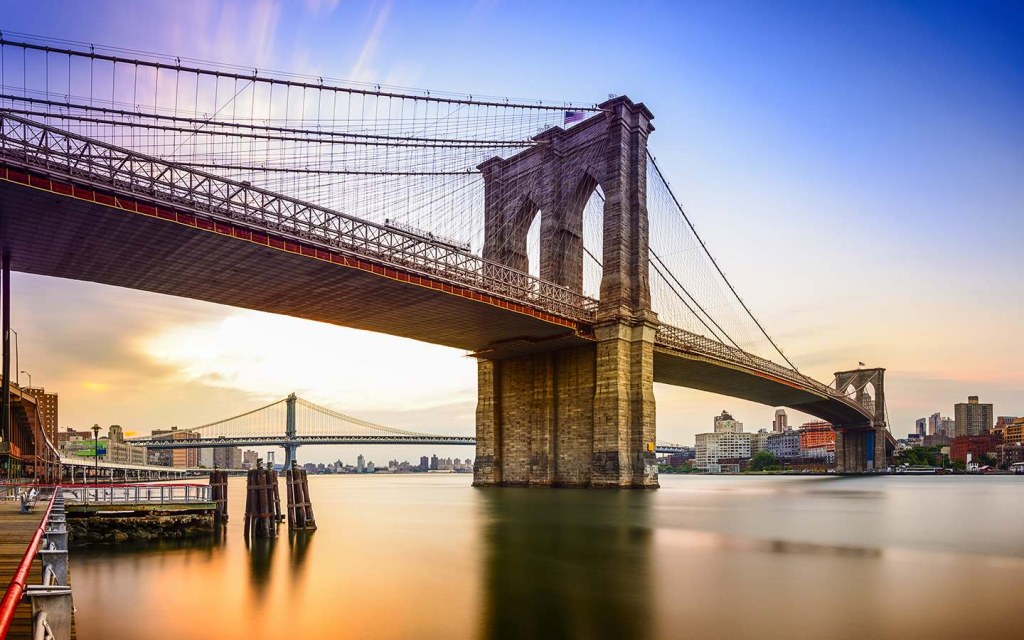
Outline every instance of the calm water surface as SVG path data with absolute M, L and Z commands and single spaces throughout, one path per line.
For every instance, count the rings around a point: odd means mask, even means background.
M 247 546 L 242 534 L 244 478 L 230 480 L 231 523 L 219 540 L 184 546 L 92 548 L 73 552 L 72 566 L 79 637 L 85 640 L 154 639 L 370 638 L 553 638 L 935 638 L 1024 637 L 1024 477 L 661 477 L 662 489 L 654 492 L 497 489 L 472 489 L 469 475 L 310 476 L 310 488 L 319 530 L 309 536 L 288 536 Z

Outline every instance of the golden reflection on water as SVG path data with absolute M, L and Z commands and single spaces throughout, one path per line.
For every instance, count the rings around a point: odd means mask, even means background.
M 468 476 L 312 477 L 309 483 L 319 530 L 290 534 L 283 526 L 279 539 L 245 541 L 242 534 L 243 479 L 230 480 L 230 523 L 219 535 L 206 540 L 75 550 L 71 559 L 79 638 L 84 640 L 133 638 L 182 639 L 489 637 L 502 638 L 893 638 L 1016 637 L 1024 578 L 1024 483 L 1018 478 L 824 478 L 664 477 L 658 492 L 497 489 L 471 489 Z

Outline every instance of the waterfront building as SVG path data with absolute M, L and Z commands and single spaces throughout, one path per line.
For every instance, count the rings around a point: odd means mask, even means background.
M 710 469 L 713 465 L 717 466 L 721 458 L 750 458 L 752 434 L 748 433 L 727 431 L 727 432 L 697 434 L 696 439 L 694 466 L 700 469 Z
M 36 399 L 37 407 L 41 417 L 41 422 L 43 430 L 47 438 L 55 447 L 58 446 L 59 437 L 58 434 L 59 429 L 58 422 L 58 393 L 46 393 L 45 388 L 25 387 L 24 392 L 32 396 Z
M 760 451 L 767 449 L 766 448 L 768 436 L 773 432 L 770 432 L 766 429 L 760 429 L 755 433 L 751 434 L 751 457 Z
M 955 419 L 947 417 L 942 417 L 940 421 L 941 430 L 941 434 L 950 439 L 955 438 Z
M 780 408 L 775 411 L 775 417 L 773 421 L 773 426 L 772 431 L 778 433 L 788 430 L 788 417 L 785 410 Z
M 169 456 L 170 466 L 177 468 L 191 468 L 198 467 L 199 463 L 199 457 L 198 450 L 194 449 L 172 449 Z M 160 429 L 154 430 L 150 433 L 154 439 L 169 440 L 180 440 L 197 439 L 202 438 L 200 434 L 196 432 L 188 430 L 179 430 L 176 426 L 169 429 Z
M 772 453 L 778 458 L 791 458 L 800 456 L 800 436 L 799 431 L 792 430 L 788 430 L 780 433 L 773 433 L 767 438 L 766 449 Z
M 727 411 L 723 411 L 719 416 L 715 416 L 713 422 L 713 432 L 697 434 L 696 439 L 694 465 L 698 468 L 714 471 L 718 470 L 719 458 L 751 458 L 751 452 L 752 434 L 742 432 L 742 423 L 735 420 Z
M 356 464 L 357 473 L 366 473 L 366 468 L 365 459 L 363 455 L 359 454 L 357 457 L 357 466 Z
M 430 459 L 426 456 L 421 456 L 420 459 L 419 469 L 422 471 L 428 471 L 430 467 Z
M 429 470 L 438 470 L 439 461 L 436 454 L 431 456 Z
M 915 433 L 923 437 L 926 433 L 927 426 L 927 422 L 926 418 L 918 418 L 915 423 Z
M 950 448 L 950 460 L 967 463 L 969 455 L 972 462 L 977 462 L 985 454 L 998 452 L 998 448 L 1002 443 L 1002 439 L 998 436 L 990 434 L 957 436 L 953 441 Z
M 976 436 L 989 433 L 993 425 L 993 405 L 989 403 L 979 403 L 979 396 L 969 396 L 967 403 L 955 403 L 955 436 Z
M 147 448 L 124 441 L 122 426 L 118 425 L 111 425 L 108 430 L 108 435 L 106 439 L 106 453 L 101 459 L 117 464 L 144 465 L 147 460 Z
M 835 451 L 835 432 L 831 423 L 824 421 L 813 421 L 803 424 L 798 430 L 800 446 L 800 451 L 822 447 Z
M 941 419 L 941 415 L 939 412 L 935 412 L 928 417 L 927 433 L 924 435 L 937 435 L 939 432 Z

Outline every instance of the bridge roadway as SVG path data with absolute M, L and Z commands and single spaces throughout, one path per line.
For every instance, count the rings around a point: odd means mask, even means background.
M 107 284 L 303 318 L 440 344 L 495 359 L 590 342 L 597 301 L 408 231 L 366 222 L 300 201 L 69 134 L 0 112 L 0 216 L 14 271 Z M 870 423 L 869 412 L 852 400 L 793 371 L 674 327 L 662 326 L 657 335 L 654 381 L 792 408 L 847 427 Z
M 247 436 L 165 440 L 155 440 L 147 438 L 133 438 L 132 441 L 144 445 L 150 449 L 159 449 L 235 447 L 308 445 L 379 445 L 383 444 L 396 445 L 455 445 L 476 446 L 476 438 L 471 436 L 367 436 L 347 435 L 345 436 L 297 436 L 291 439 L 283 436 Z M 678 453 L 683 451 L 682 445 L 666 444 L 657 444 L 657 453 Z

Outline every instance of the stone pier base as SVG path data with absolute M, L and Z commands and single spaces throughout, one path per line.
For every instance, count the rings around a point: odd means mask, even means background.
M 653 391 L 653 344 L 655 325 L 649 321 L 625 322 L 617 320 L 595 327 L 596 343 L 561 350 L 478 362 L 477 452 L 474 469 L 474 485 L 658 488 L 655 452 L 655 411 Z
M 836 473 L 877 473 L 887 471 L 888 461 L 886 451 L 886 434 L 884 425 L 879 427 L 847 428 L 836 427 Z

